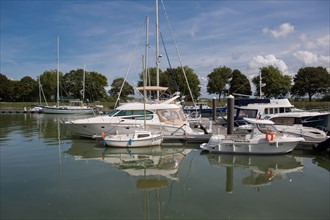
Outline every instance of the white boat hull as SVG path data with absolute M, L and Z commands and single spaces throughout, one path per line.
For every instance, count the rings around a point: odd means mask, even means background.
M 67 124 L 73 132 L 74 131 L 79 137 L 93 138 L 93 135 L 99 135 L 103 132 L 110 134 L 123 134 L 132 133 L 136 129 L 142 129 L 144 125 L 139 121 L 135 122 L 119 123 L 118 120 L 110 122 L 106 122 L 107 120 L 100 121 L 93 123 L 88 123 L 71 122 L 69 121 L 65 123 Z M 192 134 L 196 133 L 188 125 L 182 126 L 172 125 L 159 122 L 147 122 L 146 127 L 147 130 L 158 131 L 163 131 L 164 136 L 168 136 L 183 135 L 184 133 L 188 134 Z M 101 117 L 109 117 L 107 116 L 98 116 Z M 89 120 L 83 119 L 87 121 Z M 96 119 L 91 119 L 94 120 Z
M 215 153 L 220 153 L 243 154 L 283 154 L 291 152 L 296 147 L 300 140 L 294 139 L 291 141 L 286 140 L 284 141 L 266 141 L 257 143 L 245 142 L 238 142 L 231 140 L 223 140 L 223 142 L 216 145 L 211 145 L 207 143 L 202 144 L 200 147 L 204 150 Z
M 85 107 L 77 108 L 65 106 L 60 106 L 58 107 L 44 107 L 42 108 L 42 112 L 48 114 L 93 114 L 95 113 L 94 108 L 87 108 L 89 107 L 83 108 Z
M 137 138 L 136 135 L 132 134 L 124 134 L 119 135 L 111 135 L 107 136 L 104 140 L 107 146 L 112 147 L 130 147 L 128 148 L 142 147 L 157 146 L 161 145 L 163 139 L 162 134 L 154 134 L 147 137 Z

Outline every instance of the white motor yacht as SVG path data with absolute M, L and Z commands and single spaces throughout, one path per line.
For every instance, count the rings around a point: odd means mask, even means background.
M 163 132 L 164 137 L 168 136 L 183 135 L 195 135 L 204 134 L 203 132 L 195 131 L 191 128 L 182 110 L 181 105 L 171 103 L 180 96 L 174 96 L 174 97 L 160 103 L 150 103 L 146 104 L 137 102 L 131 103 L 126 103 L 118 107 L 108 114 L 89 118 L 69 121 L 63 123 L 70 127 L 73 132 L 82 137 L 92 138 L 99 135 L 103 132 L 106 134 L 132 134 L 137 129 L 141 129 L 145 127 L 147 131 L 159 131 Z

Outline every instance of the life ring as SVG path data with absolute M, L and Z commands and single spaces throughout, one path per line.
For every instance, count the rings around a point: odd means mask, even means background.
M 274 139 L 274 134 L 271 132 L 267 132 L 266 135 L 266 140 L 269 141 L 273 141 Z

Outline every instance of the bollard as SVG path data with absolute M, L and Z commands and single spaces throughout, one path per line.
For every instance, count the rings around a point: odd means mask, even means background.
M 227 98 L 227 134 L 233 134 L 234 132 L 234 97 L 231 95 L 230 94 Z

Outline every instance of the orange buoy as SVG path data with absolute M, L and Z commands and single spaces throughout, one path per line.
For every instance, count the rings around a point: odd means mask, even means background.
M 274 134 L 271 132 L 266 132 L 266 140 L 269 141 L 273 141 L 274 139 Z

